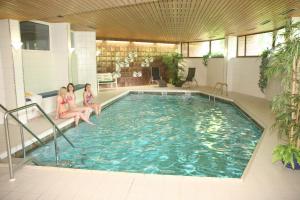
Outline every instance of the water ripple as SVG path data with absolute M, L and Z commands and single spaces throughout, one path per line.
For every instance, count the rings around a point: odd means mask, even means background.
M 174 95 L 165 96 L 132 94 L 116 102 L 102 112 L 100 117 L 93 116 L 91 120 L 98 126 L 93 127 L 81 122 L 78 128 L 68 130 L 65 134 L 70 138 L 77 148 L 73 150 L 62 138 L 58 139 L 60 150 L 61 167 L 67 167 L 102 170 L 182 175 L 195 176 L 230 177 L 240 177 L 244 170 L 260 137 L 262 131 L 253 122 L 248 120 L 242 113 L 230 104 L 219 102 L 213 105 L 205 97 L 193 96 L 186 98 Z M 49 142 L 46 146 L 35 150 L 30 154 L 43 163 L 52 165 L 55 161 L 53 143 Z

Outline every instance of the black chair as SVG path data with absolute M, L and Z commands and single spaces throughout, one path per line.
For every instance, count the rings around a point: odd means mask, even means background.
M 158 67 L 152 67 L 151 70 L 151 78 L 150 82 L 153 83 L 153 82 L 158 83 L 159 87 L 167 87 L 167 85 L 166 81 L 162 80 L 162 77 L 160 75 L 160 68 Z
M 188 70 L 188 74 L 185 81 L 183 82 L 185 83 L 189 83 L 188 87 L 190 87 L 190 84 L 194 83 L 192 82 L 195 81 L 197 86 L 198 86 L 198 84 L 195 78 L 195 76 L 196 68 L 189 68 Z
M 152 67 L 151 70 L 151 80 L 149 81 L 154 82 L 161 80 L 160 74 L 160 70 L 159 67 Z

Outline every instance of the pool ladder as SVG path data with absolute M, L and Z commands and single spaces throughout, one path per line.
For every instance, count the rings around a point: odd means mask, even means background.
M 184 95 L 186 97 L 191 97 L 192 96 L 191 92 L 185 92 Z
M 214 95 L 208 95 L 209 97 L 209 101 L 212 101 L 213 100 L 214 105 L 215 103 L 215 99 L 216 99 Z
M 14 178 L 14 170 L 12 161 L 11 150 L 11 146 L 9 129 L 8 120 L 8 116 L 10 116 L 19 124 L 20 128 L 20 132 L 22 145 L 23 159 L 26 161 L 22 164 L 25 164 L 28 160 L 29 159 L 26 160 L 26 153 L 24 135 L 24 129 L 30 134 L 42 145 L 44 145 L 44 142 L 40 139 L 39 139 L 37 135 L 22 122 L 15 116 L 14 117 L 13 113 L 32 107 L 36 107 L 42 114 L 51 124 L 53 127 L 53 136 L 54 140 L 55 156 L 56 166 L 58 166 L 59 162 L 59 149 L 57 143 L 57 131 L 74 149 L 75 147 L 73 144 L 61 131 L 53 121 L 37 103 L 34 103 L 27 105 L 10 110 L 7 110 L 4 106 L 0 104 L 0 108 L 1 108 L 5 111 L 4 118 L 5 136 L 7 152 L 10 181 L 16 180 Z

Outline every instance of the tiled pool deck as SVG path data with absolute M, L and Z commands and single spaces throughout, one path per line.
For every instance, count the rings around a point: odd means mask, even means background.
M 234 93 L 228 95 L 252 117 L 265 126 L 265 132 L 242 178 L 243 179 L 233 179 L 158 175 L 99 171 L 33 166 L 25 166 L 16 172 L 16 179 L 13 183 L 8 181 L 8 167 L 4 164 L 0 164 L 0 199 L 27 200 L 57 199 L 68 200 L 79 199 L 86 200 L 90 199 L 101 200 L 174 200 L 227 199 L 260 199 L 265 200 L 269 199 L 276 200 L 300 200 L 300 171 L 294 171 L 284 168 L 281 163 L 271 164 L 272 149 L 278 142 L 276 133 L 271 133 L 269 127 L 275 122 L 270 110 L 269 102 L 261 99 Z M 96 100 L 102 103 L 110 99 L 119 95 L 128 90 L 165 90 L 151 86 L 137 87 L 102 90 Z M 38 118 L 29 123 L 30 127 L 39 132 L 41 132 L 51 127 L 45 121 Z M 0 129 L 0 152 L 4 152 L 3 126 Z M 12 137 L 12 142 L 15 147 L 20 141 L 16 128 L 16 133 Z M 61 126 L 70 123 L 70 121 L 59 121 Z M 201 88 L 201 92 L 208 92 L 207 88 Z

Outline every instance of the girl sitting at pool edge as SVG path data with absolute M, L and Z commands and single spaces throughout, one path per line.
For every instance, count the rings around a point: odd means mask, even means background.
M 98 115 L 99 116 L 101 111 L 101 107 L 100 105 L 93 102 L 94 96 L 91 90 L 91 84 L 88 83 L 86 84 L 85 85 L 83 96 L 83 105 L 91 108 L 95 111 L 96 115 Z
M 88 120 L 93 109 L 85 106 L 84 107 L 78 106 L 76 104 L 76 97 L 74 92 L 75 88 L 75 87 L 72 82 L 67 85 L 67 93 L 66 97 L 68 101 L 69 109 L 72 111 L 80 112 L 86 115 L 86 116 Z
M 89 124 L 94 125 L 89 120 L 84 114 L 80 112 L 74 111 L 69 110 L 66 106 L 68 105 L 68 101 L 66 97 L 67 93 L 67 91 L 66 87 L 61 87 L 58 93 L 57 99 L 57 103 L 56 114 L 55 119 L 63 119 L 74 118 L 76 127 L 78 124 L 80 119 L 81 119 Z

